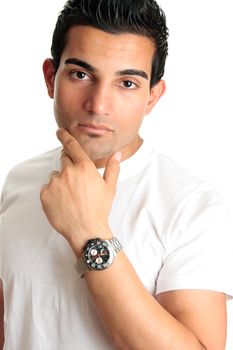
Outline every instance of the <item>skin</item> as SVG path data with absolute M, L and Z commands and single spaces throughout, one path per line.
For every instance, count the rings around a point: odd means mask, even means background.
M 140 350 L 148 349 L 157 350 L 166 349 L 179 350 L 197 350 L 201 349 L 220 350 L 225 350 L 226 328 L 226 304 L 225 295 L 216 292 L 195 290 L 175 291 L 160 294 L 157 299 L 150 295 L 142 284 L 125 254 L 122 250 L 118 254 L 110 268 L 98 273 L 91 271 L 85 274 L 85 280 L 95 303 L 104 327 L 112 340 L 116 348 L 122 350 L 127 349 Z M 111 238 L 113 234 L 108 225 L 107 219 L 115 189 L 119 172 L 119 161 L 118 154 L 114 154 L 108 160 L 103 178 L 99 174 L 93 162 L 83 150 L 78 142 L 65 129 L 61 129 L 57 132 L 64 149 L 62 160 L 62 171 L 53 176 L 49 184 L 43 190 L 41 194 L 42 205 L 50 223 L 67 239 L 78 259 L 82 252 L 83 244 L 89 239 L 97 236 L 93 232 L 102 232 L 101 238 Z M 102 231 L 97 231 L 100 224 Z
M 96 232 L 101 233 L 104 239 L 114 237 L 107 222 L 115 192 L 120 169 L 119 165 L 120 159 L 130 158 L 138 149 L 142 141 L 139 135 L 139 128 L 145 115 L 149 113 L 165 91 L 165 84 L 163 80 L 150 89 L 150 80 L 137 74 L 125 74 L 125 70 L 144 72 L 150 78 L 152 56 L 155 49 L 148 38 L 131 34 L 111 35 L 92 28 L 79 26 L 70 30 L 67 44 L 62 55 L 58 72 L 55 74 L 51 60 L 47 59 L 43 66 L 45 79 L 49 96 L 54 99 L 54 110 L 59 129 L 57 135 L 63 147 L 61 163 L 62 171 L 51 174 L 51 181 L 41 190 L 41 204 L 50 224 L 67 239 L 78 259 L 88 239 L 96 237 Z M 91 271 L 85 274 L 85 280 L 106 331 L 117 349 L 150 350 L 198 350 L 203 349 L 224 350 L 226 335 L 226 296 L 216 292 L 193 290 L 172 291 L 160 294 L 156 299 L 149 294 L 138 278 L 133 267 L 122 250 L 117 255 L 111 267 L 98 273 Z M 79 59 L 95 68 L 95 71 L 65 62 L 71 58 Z M 106 167 L 102 178 L 95 167 Z M 139 85 L 134 86 L 129 81 Z
M 68 34 L 68 43 L 63 52 L 59 68 L 55 77 L 51 60 L 46 60 L 43 68 L 49 96 L 54 99 L 54 111 L 57 124 L 70 132 L 79 142 L 83 149 L 95 163 L 97 167 L 106 165 L 107 158 L 117 151 L 121 151 L 123 160 L 127 158 L 137 151 L 142 142 L 138 133 L 139 128 L 145 115 L 148 114 L 165 91 L 165 84 L 162 80 L 150 90 L 151 63 L 155 48 L 153 42 L 143 37 L 130 34 L 115 36 L 90 27 L 80 26 L 71 29 Z M 71 58 L 80 59 L 96 70 L 87 69 L 75 64 L 65 63 Z M 97 135 L 96 130 L 79 126 L 89 124 L 106 127 L 107 131 L 101 135 Z M 146 73 L 148 79 L 136 74 L 132 75 L 123 73 L 132 69 Z M 142 52 L 146 52 L 148 56 L 146 60 Z

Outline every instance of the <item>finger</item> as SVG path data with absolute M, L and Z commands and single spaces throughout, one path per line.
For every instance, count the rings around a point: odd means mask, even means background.
M 57 136 L 60 141 L 62 144 L 65 151 L 74 163 L 76 163 L 84 159 L 86 160 L 88 159 L 89 161 L 89 158 L 82 148 L 78 142 L 69 132 L 62 128 L 59 128 L 57 132 Z
M 53 178 L 57 176 L 59 176 L 60 172 L 59 174 L 59 171 L 52 171 L 49 175 L 49 179 L 51 180 Z
M 46 189 L 48 188 L 48 184 L 43 184 L 40 188 L 40 192 L 42 192 Z
M 103 177 L 108 187 L 113 191 L 115 191 L 116 185 L 118 178 L 120 170 L 121 152 L 116 152 L 116 153 L 112 155 L 109 159 L 107 163 Z
M 60 159 L 61 161 L 61 166 L 63 170 L 66 166 L 69 166 L 74 165 L 73 161 L 71 159 L 67 154 L 67 152 L 66 154 L 63 148 Z

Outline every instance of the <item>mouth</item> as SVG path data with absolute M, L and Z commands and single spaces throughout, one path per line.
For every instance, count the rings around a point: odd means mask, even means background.
M 108 133 L 112 131 L 110 128 L 105 125 L 98 125 L 87 123 L 85 124 L 78 124 L 78 127 L 81 132 L 88 135 L 96 135 L 96 136 L 100 135 L 100 136 Z

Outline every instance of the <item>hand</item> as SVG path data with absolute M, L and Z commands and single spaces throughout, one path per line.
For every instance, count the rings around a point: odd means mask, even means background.
M 51 225 L 66 238 L 76 253 L 80 254 L 84 246 L 89 239 L 98 237 L 103 238 L 108 238 L 112 237 L 108 224 L 108 218 L 115 193 L 116 185 L 119 173 L 119 165 L 121 154 L 118 152 L 112 155 L 107 162 L 103 178 L 98 172 L 94 164 L 81 147 L 77 140 L 64 129 L 59 129 L 57 135 L 63 146 L 63 150 L 61 159 L 62 167 L 61 172 L 54 172 L 48 185 L 43 186 L 40 197 L 43 209 Z

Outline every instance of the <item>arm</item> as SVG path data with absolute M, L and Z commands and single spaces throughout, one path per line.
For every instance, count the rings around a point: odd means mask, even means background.
M 161 294 L 156 301 L 145 289 L 136 275 L 132 267 L 123 253 L 119 253 L 114 265 L 107 270 L 100 273 L 90 272 L 87 273 L 85 279 L 106 329 L 118 349 L 135 349 L 133 350 L 150 349 L 195 350 L 200 349 L 225 350 L 226 326 L 225 296 L 219 293 L 203 291 L 180 291 L 165 293 Z
M 226 326 L 225 296 L 219 293 L 200 291 L 173 292 L 161 294 L 157 300 L 147 292 L 124 253 L 120 252 L 109 269 L 101 272 L 87 272 L 85 279 L 105 328 L 110 336 L 117 349 L 123 350 L 128 349 L 139 350 L 143 349 L 160 350 L 198 350 L 202 349 L 219 350 L 224 350 Z M 115 191 L 115 187 L 119 170 L 119 163 L 114 156 L 109 159 L 103 179 L 97 172 L 94 165 L 77 143 L 67 132 L 61 132 L 60 139 L 67 155 L 63 155 L 63 170 L 52 177 L 50 184 L 43 189 L 41 196 L 43 208 L 50 222 L 69 242 L 77 257 L 81 255 L 83 247 L 88 239 L 96 237 L 97 232 L 103 233 L 101 238 L 108 238 L 113 237 L 108 225 L 108 217 Z
M 105 271 L 100 273 L 91 272 L 87 273 L 85 278 L 105 327 L 110 336 L 119 349 L 170 349 L 174 350 L 197 349 L 202 349 L 221 350 L 225 349 L 226 329 L 226 314 L 225 305 L 226 303 L 224 294 L 206 291 L 176 291 L 162 294 L 155 300 L 144 288 L 124 254 L 120 253 L 117 259 L 112 267 Z
M 3 348 L 4 342 L 4 307 L 3 290 L 2 282 L 0 279 L 0 350 L 4 349 Z
M 227 324 L 226 309 L 226 298 L 225 294 L 211 291 L 197 290 L 178 290 L 163 293 L 157 296 L 157 300 L 167 311 L 199 337 L 201 343 L 205 345 L 206 349 L 225 349 Z

